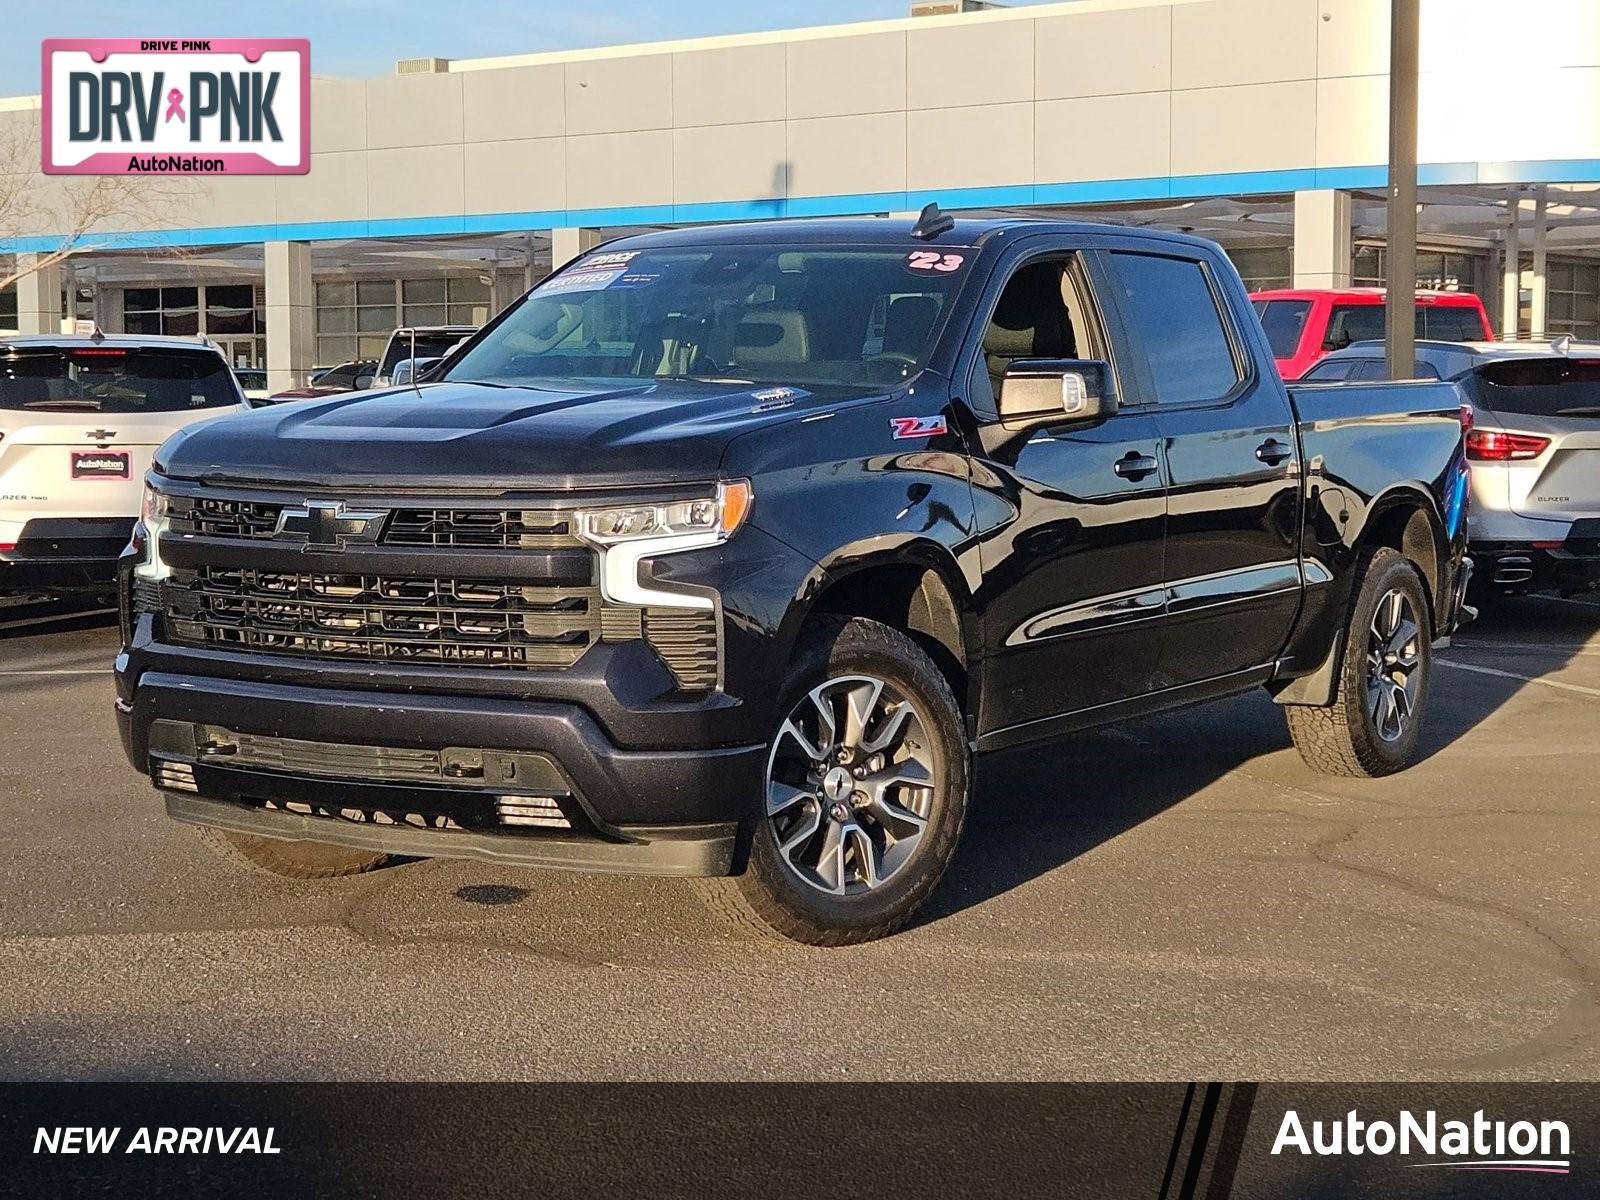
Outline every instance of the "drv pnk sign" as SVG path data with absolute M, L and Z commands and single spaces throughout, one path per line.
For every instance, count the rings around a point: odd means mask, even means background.
M 305 174 L 309 169 L 310 49 L 307 39 L 48 39 L 43 42 L 43 171 L 48 174 Z

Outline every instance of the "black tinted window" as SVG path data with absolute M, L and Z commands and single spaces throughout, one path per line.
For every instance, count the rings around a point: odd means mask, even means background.
M 0 353 L 0 409 L 47 411 L 126 413 L 183 411 L 236 405 L 241 402 L 232 371 L 219 354 L 170 350 L 87 347 L 79 349 L 26 349 Z
M 1348 379 L 1359 360 L 1349 359 L 1332 359 L 1322 361 L 1314 365 L 1302 378 L 1302 382 L 1325 382 L 1342 381 Z
M 1284 359 L 1292 357 L 1298 348 L 1311 302 L 1304 300 L 1257 300 L 1254 305 L 1275 358 Z
M 1239 374 L 1227 333 L 1206 273 L 1199 263 L 1188 260 L 1122 252 L 1114 253 L 1130 335 L 1136 339 L 1149 364 L 1157 400 L 1166 403 L 1213 400 L 1223 397 L 1239 382 Z
M 1486 340 L 1482 319 L 1476 309 L 1456 306 L 1418 306 L 1418 335 L 1439 341 L 1462 342 Z
M 1468 377 L 1479 401 L 1497 413 L 1600 419 L 1600 361 L 1559 359 L 1503 360 L 1486 364 Z
M 1382 303 L 1361 305 L 1338 304 L 1332 307 L 1324 340 L 1325 347 L 1337 349 L 1359 341 L 1385 338 L 1385 309 Z

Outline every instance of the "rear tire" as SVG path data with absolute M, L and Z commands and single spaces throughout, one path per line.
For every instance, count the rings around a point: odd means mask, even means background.
M 1334 702 L 1325 706 L 1289 706 L 1284 709 L 1292 740 L 1304 761 L 1318 772 L 1338 776 L 1375 778 L 1395 773 L 1409 764 L 1415 754 L 1431 673 L 1432 622 L 1422 578 L 1413 564 L 1392 548 L 1377 548 L 1361 560 L 1347 622 Z
M 704 881 L 711 905 L 740 925 L 816 946 L 842 946 L 881 938 L 903 927 L 934 890 L 953 856 L 964 823 L 970 774 L 964 720 L 948 683 L 929 656 L 904 634 L 872 620 L 827 617 L 803 630 L 777 707 L 778 723 L 770 744 L 767 783 L 744 875 Z
M 194 829 L 201 839 L 223 857 L 235 864 L 283 878 L 299 880 L 319 880 L 362 874 L 378 869 L 391 861 L 391 855 L 360 851 L 323 843 L 299 840 L 294 841 L 248 835 L 197 825 Z

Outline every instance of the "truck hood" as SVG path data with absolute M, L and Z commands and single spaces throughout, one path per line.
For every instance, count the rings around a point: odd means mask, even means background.
M 170 477 L 208 481 L 344 487 L 530 490 L 678 483 L 714 479 L 727 442 L 753 428 L 790 420 L 808 409 L 862 395 L 841 389 L 809 390 L 740 383 L 641 381 L 601 388 L 587 384 L 519 386 L 447 381 L 420 386 L 342 394 L 319 400 L 263 408 L 208 424 L 174 438 L 157 455 L 157 469 Z

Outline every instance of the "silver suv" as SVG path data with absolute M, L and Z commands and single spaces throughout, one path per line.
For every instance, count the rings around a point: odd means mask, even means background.
M 1470 548 L 1480 586 L 1508 593 L 1555 590 L 1568 595 L 1600 586 L 1600 346 L 1560 339 L 1552 343 L 1418 343 L 1418 375 L 1455 381 L 1471 407 L 1471 427 L 1465 443 L 1471 467 Z M 1382 343 L 1363 342 L 1326 356 L 1306 375 L 1304 383 L 1384 378 Z

